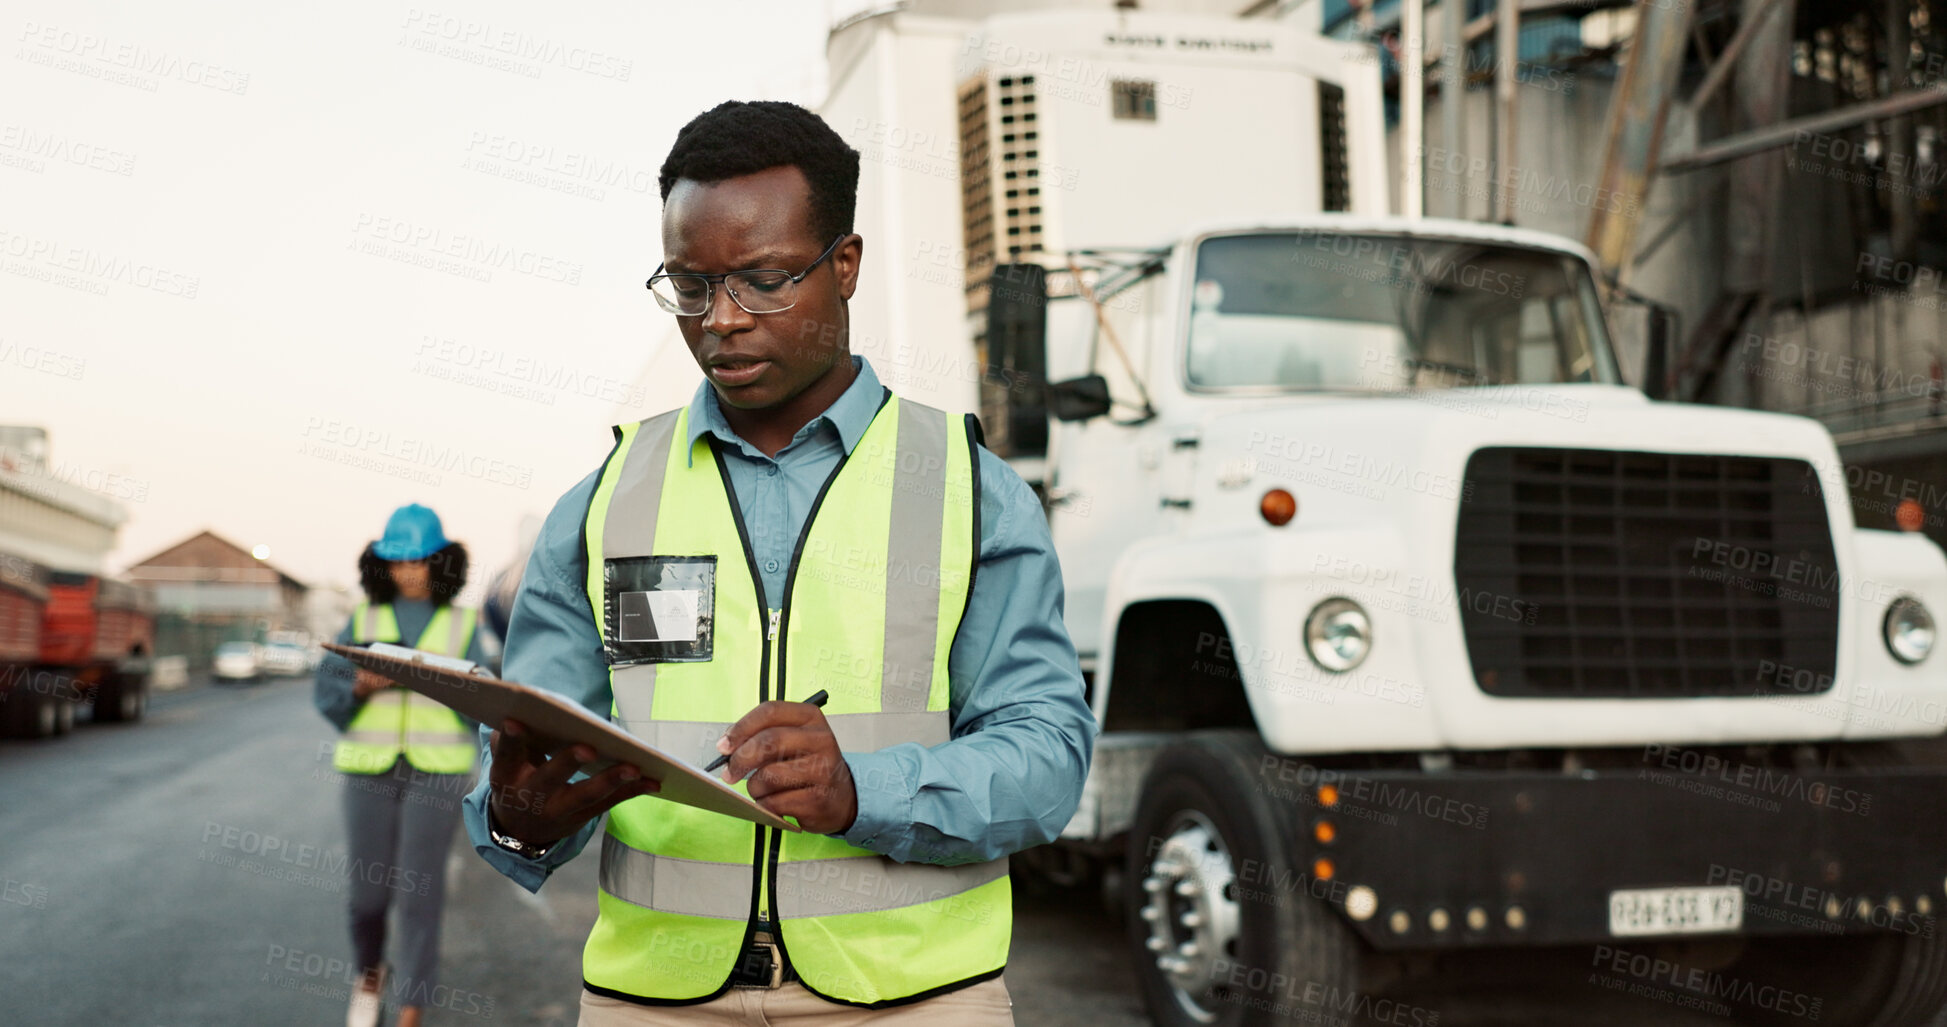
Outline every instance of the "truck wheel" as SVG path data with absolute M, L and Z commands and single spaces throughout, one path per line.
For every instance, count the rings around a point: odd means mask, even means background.
M 149 695 L 148 680 L 144 678 L 131 680 L 124 679 L 121 699 L 118 711 L 119 719 L 125 722 L 138 722 L 145 717 Z
M 1935 915 L 1920 915 L 1908 908 L 1886 921 L 1896 929 L 1886 934 L 1848 939 L 1844 942 L 1861 955 L 1873 957 L 1863 965 L 1871 968 L 1852 980 L 1870 977 L 1872 969 L 1884 974 L 1887 983 L 1883 990 L 1859 992 L 1872 997 L 1869 1007 L 1877 1016 L 1866 1021 L 1874 1027 L 1909 1027 L 1935 1023 L 1940 1013 L 1947 1008 L 1947 939 L 1942 939 Z M 1901 767 L 1911 762 L 1905 750 L 1891 743 L 1848 746 L 1838 754 L 1838 763 L 1854 767 Z
M 54 708 L 55 726 L 54 735 L 66 735 L 73 731 L 76 721 L 76 710 L 77 704 L 62 698 L 51 698 L 46 701 Z
M 1736 1007 L 1740 1022 L 1767 1027 L 1803 1026 L 1812 1002 L 1816 1002 L 1819 1022 L 1855 1024 L 1865 1027 L 1922 1027 L 1938 1022 L 1936 1016 L 1947 1003 L 1947 952 L 1930 917 L 1915 917 L 1909 910 L 1903 922 L 1920 933 L 1871 933 L 1835 938 L 1782 938 L 1753 940 L 1739 959 L 1723 972 L 1725 977 L 1748 982 L 1755 988 L 1770 986 L 1795 1003 L 1771 1008 Z
M 23 737 L 42 739 L 53 737 L 58 731 L 60 700 L 44 695 L 29 695 L 16 699 L 23 703 L 17 723 L 19 732 Z
M 1854 1023 L 1871 1027 L 1920 1027 L 1940 1022 L 1939 1014 L 1947 1008 L 1947 944 L 1935 914 L 1918 914 L 1909 905 L 1896 915 L 1880 906 L 1867 919 L 1892 928 L 1884 931 L 1860 930 L 1857 919 L 1847 918 L 1848 932 L 1844 937 L 1755 939 L 1727 972 L 1821 1000 L 1820 1021 L 1828 1023 Z M 1849 744 L 1835 754 L 1833 762 L 1842 767 L 1901 767 L 1911 762 L 1904 750 L 1890 743 Z M 1756 1024 L 1789 1023 L 1802 1027 L 1805 1018 L 1760 1010 L 1750 1021 Z
M 1888 938 L 1890 953 L 1886 962 L 1894 977 L 1893 984 L 1874 1023 L 1875 1027 L 1918 1027 L 1939 1022 L 1940 1013 L 1947 1008 L 1947 942 L 1940 937 L 1934 917 L 1915 918 L 1909 912 L 1907 923 L 1924 929 L 1922 933 Z
M 1361 942 L 1312 892 L 1297 837 L 1297 818 L 1258 766 L 1266 752 L 1252 733 L 1227 731 L 1194 734 L 1160 754 L 1147 775 L 1128 841 L 1125 893 L 1129 936 L 1146 1005 L 1158 1025 L 1220 1024 L 1229 1027 L 1288 1023 L 1312 1006 L 1322 1015 L 1350 1000 L 1358 981 Z
M 145 681 L 117 674 L 100 684 L 93 702 L 93 719 L 98 722 L 132 722 L 140 720 L 146 711 L 147 690 Z

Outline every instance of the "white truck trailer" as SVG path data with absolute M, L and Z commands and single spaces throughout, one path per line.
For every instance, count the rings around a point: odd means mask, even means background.
M 1272 23 L 1119 11 L 1032 12 L 964 22 L 886 10 L 835 29 L 828 119 L 866 154 L 859 227 L 869 246 L 852 336 L 895 389 L 950 407 L 982 409 L 992 443 L 1042 490 L 1067 583 L 1067 616 L 1103 730 L 1082 808 L 1044 863 L 1110 863 L 1147 1005 L 1157 1023 L 1435 1023 L 1442 1008 L 1417 983 L 1480 960 L 1553 967 L 1544 984 L 1640 997 L 1646 1019 L 1684 1005 L 1750 1022 L 1924 1024 L 1947 1002 L 1947 954 L 1933 918 L 1947 896 L 1947 776 L 1893 744 L 1947 729 L 1947 681 L 1930 611 L 1947 610 L 1947 557 L 1923 536 L 1856 529 L 1833 439 L 1806 418 L 1656 402 L 1624 383 L 1605 326 L 1591 253 L 1564 238 L 1514 228 L 1386 216 L 1380 81 L 1369 53 Z

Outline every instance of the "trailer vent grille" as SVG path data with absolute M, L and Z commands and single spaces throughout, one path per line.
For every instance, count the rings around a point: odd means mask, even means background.
M 1005 75 L 995 78 L 998 107 L 996 130 L 999 138 L 1001 203 L 1003 236 L 997 240 L 997 250 L 1004 263 L 1018 263 L 1043 250 L 1040 133 L 1034 75 Z
M 960 174 L 963 208 L 963 236 L 966 255 L 965 282 L 972 300 L 975 283 L 985 283 L 995 262 L 995 255 L 992 152 L 990 142 L 988 77 L 980 75 L 966 81 L 959 90 Z M 984 300 L 973 309 L 984 308 Z
M 1487 694 L 1518 697 L 1659 698 L 1823 693 L 1831 688 L 1836 665 L 1840 585 L 1823 495 L 1815 470 L 1802 460 L 1572 449 L 1495 447 L 1476 451 L 1466 467 L 1454 568 L 1461 622 L 1476 683 Z
M 1318 86 L 1322 197 L 1321 209 L 1328 211 L 1347 211 L 1351 210 L 1350 180 L 1344 91 L 1342 87 L 1319 81 Z
M 1157 121 L 1156 82 L 1148 80 L 1115 80 L 1111 82 L 1112 117 L 1117 120 Z

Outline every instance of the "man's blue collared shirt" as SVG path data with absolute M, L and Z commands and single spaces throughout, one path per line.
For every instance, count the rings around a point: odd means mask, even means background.
M 1063 588 L 1048 529 L 1036 496 L 1011 468 L 984 448 L 980 450 L 981 540 L 975 585 L 949 657 L 952 740 L 929 749 L 912 742 L 871 753 L 845 753 L 858 791 L 858 816 L 843 840 L 901 861 L 956 864 L 996 858 L 1057 837 L 1078 805 L 1097 729 L 1062 617 Z M 838 462 L 856 446 L 879 409 L 885 391 L 867 361 L 854 356 L 857 378 L 832 406 L 801 429 L 773 459 L 731 430 L 707 381 L 700 385 L 689 407 L 689 444 L 706 433 L 718 440 L 766 595 L 782 596 L 793 550 L 816 496 Z M 581 531 L 599 470 L 575 485 L 558 501 L 542 528 L 515 601 L 503 665 L 507 678 L 556 691 L 606 718 L 613 708 L 609 675 L 585 590 L 586 563 Z M 523 859 L 492 843 L 484 809 L 490 758 L 483 753 L 480 782 L 464 802 L 464 821 L 475 848 L 495 869 L 534 892 L 553 869 L 578 855 L 599 826 L 599 818 L 557 844 L 540 861 Z

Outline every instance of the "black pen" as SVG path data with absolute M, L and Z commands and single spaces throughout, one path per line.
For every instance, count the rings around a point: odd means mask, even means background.
M 828 699 L 828 693 L 821 688 L 802 702 L 817 707 L 822 707 Z M 707 772 L 713 772 L 723 767 L 731 757 L 726 753 L 719 756 L 703 768 Z

